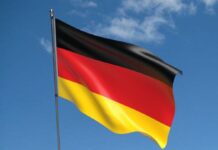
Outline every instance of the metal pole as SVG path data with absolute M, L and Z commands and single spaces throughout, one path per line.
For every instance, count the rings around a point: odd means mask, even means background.
M 55 100 L 56 117 L 56 125 L 57 141 L 57 146 L 58 150 L 61 150 L 60 137 L 60 132 L 59 119 L 59 115 L 58 98 L 58 93 L 57 82 L 57 78 L 58 74 L 57 73 L 58 69 L 57 66 L 57 50 L 56 45 L 57 47 L 56 40 L 56 31 L 55 18 L 53 9 L 50 10 L 51 26 L 52 39 L 53 53 L 53 62 L 54 78 L 54 84 Z

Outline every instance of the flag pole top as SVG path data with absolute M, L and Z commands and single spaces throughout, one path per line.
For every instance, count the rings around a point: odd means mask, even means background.
M 54 10 L 52 9 L 50 9 L 50 17 L 53 18 L 54 16 Z

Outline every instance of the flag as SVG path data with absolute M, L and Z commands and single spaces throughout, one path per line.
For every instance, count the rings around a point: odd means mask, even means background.
M 65 23 L 57 19 L 55 20 L 56 26 L 57 60 L 58 72 L 58 96 L 73 102 L 80 111 L 98 122 L 114 133 L 123 134 L 134 132 L 139 132 L 150 137 L 159 144 L 161 148 L 166 147 L 168 136 L 173 119 L 175 110 L 175 106 L 173 94 L 173 82 L 175 77 L 180 71 L 174 67 L 166 63 L 150 52 L 137 46 L 127 43 L 97 36 L 84 32 Z

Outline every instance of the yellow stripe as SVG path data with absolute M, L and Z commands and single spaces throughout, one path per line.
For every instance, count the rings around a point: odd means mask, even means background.
M 68 100 L 72 102 L 77 106 L 80 111 L 100 123 L 113 132 L 121 134 L 133 132 L 140 132 L 152 138 L 159 144 L 162 149 L 167 145 L 167 140 L 170 128 L 156 120 L 144 114 L 124 105 L 114 101 L 108 98 L 96 93 L 92 92 L 84 86 L 75 82 L 70 81 L 60 77 L 58 77 L 58 82 L 59 96 Z

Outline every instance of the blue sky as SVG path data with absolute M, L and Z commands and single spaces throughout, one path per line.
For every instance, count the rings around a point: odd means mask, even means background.
M 56 149 L 55 114 L 53 83 L 52 57 L 51 52 L 51 39 L 49 13 L 49 8 L 54 8 L 57 17 L 76 27 L 92 33 L 136 44 L 148 49 L 169 63 L 184 71 L 184 75 L 176 77 L 174 88 L 174 92 L 176 104 L 176 113 L 166 150 L 196 150 L 216 149 L 218 120 L 218 100 L 218 68 L 218 0 L 109 0 L 63 0 L 49 1 L 39 0 L 35 1 L 13 0 L 1 0 L 0 5 L 0 50 L 1 50 L 0 61 L 0 150 L 12 150 L 16 149 L 27 150 L 41 150 Z M 152 140 L 137 133 L 124 135 L 113 134 L 106 129 L 89 118 L 81 114 L 70 102 L 60 99 L 60 115 L 61 137 L 62 150 L 76 149 L 85 150 L 108 150 L 112 149 L 117 150 L 123 149 L 128 150 L 158 150 L 159 148 Z

